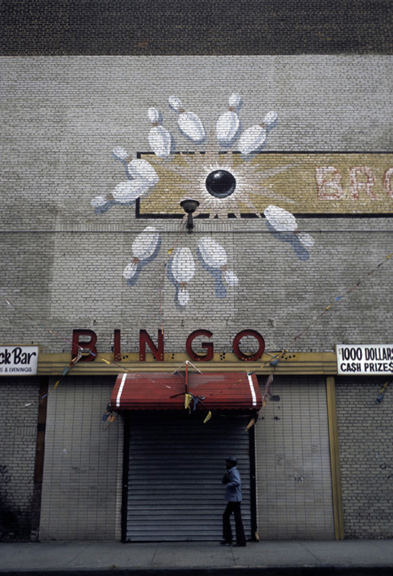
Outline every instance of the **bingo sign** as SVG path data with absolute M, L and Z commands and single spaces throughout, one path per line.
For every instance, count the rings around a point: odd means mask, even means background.
M 0 376 L 37 375 L 38 355 L 39 350 L 38 346 L 0 346 Z
M 379 344 L 375 345 L 336 345 L 338 375 L 348 374 L 377 375 L 389 375 L 393 374 L 393 344 L 387 344 L 383 345 Z

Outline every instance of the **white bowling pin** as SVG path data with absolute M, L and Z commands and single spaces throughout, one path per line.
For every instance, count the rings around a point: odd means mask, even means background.
M 119 183 L 111 194 L 106 197 L 110 200 L 112 199 L 118 202 L 123 203 L 128 203 L 136 201 L 138 198 L 148 191 L 149 186 L 144 178 L 139 178 Z
M 269 112 L 265 117 L 262 124 L 253 126 L 244 131 L 240 138 L 238 147 L 240 152 L 243 154 L 249 154 L 258 151 L 265 142 L 267 137 L 268 129 L 277 121 L 277 114 L 274 112 Z
M 203 125 L 199 117 L 194 113 L 189 111 L 185 111 L 181 102 L 180 99 L 175 96 L 171 96 L 168 101 L 170 106 L 178 115 L 178 127 L 183 134 L 195 143 L 198 144 L 202 143 L 206 136 L 206 133 Z
M 128 163 L 128 170 L 131 176 L 135 179 L 140 179 L 144 180 L 149 187 L 154 186 L 160 180 L 155 170 L 151 164 L 147 160 L 141 159 L 135 159 Z
M 282 208 L 278 207 L 274 205 L 270 205 L 265 209 L 264 214 L 269 223 L 276 231 L 283 232 L 294 232 L 297 228 L 297 224 L 296 219 L 294 215 L 288 211 Z
M 296 233 L 299 240 L 306 248 L 310 248 L 313 247 L 315 242 L 313 237 L 309 234 L 307 233 L 303 233 L 296 231 L 294 232 Z
M 154 227 L 148 225 L 135 239 L 132 245 L 133 260 L 125 268 L 122 275 L 127 279 L 131 279 L 136 273 L 139 262 L 148 258 L 153 255 L 157 247 L 159 240 L 159 231 Z
M 165 158 L 171 156 L 172 138 L 170 132 L 160 124 L 160 116 L 159 111 L 153 107 L 148 109 L 148 115 L 149 119 L 152 124 L 152 128 L 151 128 L 148 136 L 149 144 L 155 155 L 161 158 Z
M 113 149 L 113 155 L 118 159 L 127 164 L 127 172 L 132 179 L 118 184 L 113 192 L 104 196 L 97 196 L 91 200 L 91 206 L 96 209 L 104 206 L 109 202 L 114 200 L 121 203 L 128 203 L 133 202 L 142 195 L 147 192 L 149 188 L 155 185 L 159 179 L 156 172 L 149 162 L 143 159 L 133 159 L 123 147 L 117 147 Z
M 198 247 L 203 260 L 208 266 L 221 270 L 224 274 L 225 281 L 231 286 L 236 286 L 239 282 L 238 278 L 234 272 L 228 270 L 228 260 L 225 248 L 209 236 L 204 236 L 198 242 Z
M 218 119 L 216 126 L 216 131 L 217 139 L 222 146 L 228 146 L 232 145 L 240 126 L 240 122 L 238 114 L 238 110 L 240 109 L 242 102 L 240 95 L 233 93 L 229 99 L 229 110 L 221 115 Z
M 224 272 L 224 276 L 226 283 L 230 286 L 236 286 L 239 284 L 239 280 L 236 274 L 232 271 L 227 270 Z
M 173 258 L 171 267 L 173 276 L 179 284 L 179 289 L 177 298 L 180 305 L 184 306 L 190 301 L 190 295 L 188 289 L 187 290 L 188 282 L 193 278 L 195 271 L 195 263 L 190 249 L 186 247 L 177 249 Z
M 113 155 L 118 159 L 122 161 L 126 161 L 127 162 L 131 160 L 131 158 L 127 152 L 123 147 L 115 147 L 113 150 Z
M 121 161 L 126 163 L 127 167 L 128 173 L 132 179 L 144 179 L 149 186 L 153 186 L 157 183 L 159 179 L 157 173 L 147 160 L 141 159 L 132 159 L 132 156 L 128 154 L 126 150 L 122 147 L 117 147 L 113 149 L 113 155 Z
M 218 243 L 214 239 L 209 236 L 203 236 L 198 242 L 198 247 L 200 251 L 202 257 L 204 261 L 208 266 L 219 269 L 227 264 L 227 255 L 225 249 Z
M 312 247 L 314 244 L 314 238 L 309 234 L 299 232 L 297 222 L 295 216 L 291 213 L 279 207 L 271 205 L 265 209 L 264 214 L 270 225 L 278 232 L 291 232 L 297 235 L 300 242 L 306 247 Z
M 133 256 L 138 258 L 140 260 L 144 260 L 150 257 L 155 251 L 159 242 L 159 233 L 157 229 L 152 226 L 148 226 L 136 237 L 132 245 L 132 250 Z
M 96 197 L 92 199 L 90 203 L 92 207 L 96 209 L 104 206 L 111 200 L 113 200 L 113 198 L 108 196 L 96 196 Z

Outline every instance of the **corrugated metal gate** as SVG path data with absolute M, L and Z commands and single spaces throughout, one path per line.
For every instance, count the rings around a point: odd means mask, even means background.
M 244 525 L 247 538 L 251 535 L 250 463 L 249 448 L 249 435 L 245 430 L 249 418 L 242 416 L 224 416 L 216 413 L 208 423 L 204 424 L 200 416 L 145 413 L 133 413 L 130 418 L 129 464 L 126 534 L 126 540 L 135 542 L 180 541 L 218 541 L 222 535 L 222 516 L 225 506 L 224 493 L 226 488 L 220 483 L 225 471 L 225 458 L 232 455 L 237 458 L 242 480 L 243 503 L 242 510 Z
M 256 453 L 256 467 L 258 502 L 258 530 L 260 538 L 264 540 L 315 539 L 325 540 L 334 538 L 334 526 L 327 403 L 325 379 L 319 376 L 278 376 L 274 378 L 273 397 L 261 412 L 255 431 Z

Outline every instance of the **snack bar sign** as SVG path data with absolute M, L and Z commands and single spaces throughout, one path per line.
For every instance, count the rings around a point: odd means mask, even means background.
M 381 344 L 373 345 L 336 345 L 337 361 L 338 374 L 388 375 L 393 374 L 393 344 Z
M 38 355 L 38 346 L 0 346 L 0 376 L 27 375 L 37 375 Z

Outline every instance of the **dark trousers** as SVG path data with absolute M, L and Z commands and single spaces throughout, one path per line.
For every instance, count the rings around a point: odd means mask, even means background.
M 232 542 L 232 531 L 230 521 L 230 517 L 232 513 L 234 513 L 235 519 L 236 536 L 236 540 L 238 544 L 243 544 L 246 542 L 243 525 L 241 514 L 241 502 L 228 502 L 225 510 L 223 516 L 223 539 L 228 542 Z

